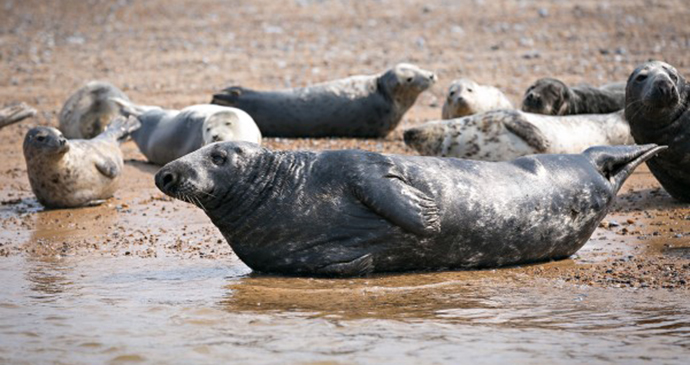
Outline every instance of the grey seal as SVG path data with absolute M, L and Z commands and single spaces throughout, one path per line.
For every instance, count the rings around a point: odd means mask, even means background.
M 227 240 L 240 259 L 255 271 L 290 275 L 353 276 L 382 272 L 484 268 L 566 258 L 583 246 L 608 211 L 620 186 L 638 165 L 663 148 L 655 145 L 606 147 L 596 147 L 575 155 L 538 155 L 520 158 L 510 162 L 488 162 L 446 158 L 388 155 L 358 150 L 322 151 L 271 151 L 253 144 L 228 142 L 210 145 L 166 165 L 155 176 L 156 185 L 165 194 L 194 204 L 203 209 Z
M 405 130 L 403 136 L 405 144 L 423 155 L 446 157 L 454 157 L 488 161 L 506 161 L 532 154 L 550 154 L 579 153 L 592 146 L 599 145 L 614 145 L 629 144 L 633 142 L 628 123 L 624 119 L 622 111 L 608 114 L 590 114 L 563 116 L 551 116 L 521 112 L 516 110 L 498 110 L 449 120 L 433 121 Z
M 66 100 L 59 114 L 59 129 L 67 139 L 90 139 L 102 133 L 113 118 L 120 115 L 120 109 L 119 105 L 110 99 L 117 98 L 129 101 L 128 97 L 119 89 L 110 83 L 102 81 L 91 81 L 79 89 Z
M 451 119 L 494 110 L 507 109 L 513 109 L 513 105 L 505 95 L 498 89 L 492 86 L 479 84 L 469 79 L 459 79 L 452 82 L 448 90 L 446 100 L 442 109 L 442 119 Z
M 306 87 L 275 91 L 258 91 L 236 86 L 227 88 L 213 96 L 212 103 L 240 108 L 250 114 L 259 127 L 263 135 L 277 137 L 355 137 L 372 138 L 383 137 L 396 128 L 405 113 L 412 107 L 420 93 L 428 89 L 436 80 L 435 74 L 410 64 L 399 64 L 382 74 L 367 76 L 355 76 Z
M 48 208 L 68 208 L 94 204 L 113 196 L 123 169 L 123 159 L 119 144 L 134 130 L 139 127 L 138 119 L 118 117 L 98 136 L 89 140 L 67 140 L 58 129 L 50 127 L 35 127 L 28 131 L 24 139 L 23 148 L 31 188 L 40 203 Z
M 522 110 L 528 112 L 549 115 L 599 114 L 611 113 L 624 109 L 625 97 L 625 82 L 608 84 L 597 88 L 589 85 L 582 85 L 571 87 L 559 80 L 551 78 L 543 78 L 538 80 L 527 89 L 523 97 Z
M 647 163 L 650 170 L 668 193 L 673 197 L 684 202 L 690 202 L 690 87 L 682 75 L 671 65 L 657 60 L 640 65 L 632 72 L 627 83 L 625 115 L 629 122 L 634 140 L 641 143 L 661 143 L 669 146 L 669 148 Z
M 121 106 L 125 115 L 134 115 L 140 120 L 142 127 L 132 133 L 132 138 L 150 163 L 162 165 L 211 143 L 225 141 L 245 141 L 260 144 L 262 139 L 261 132 L 251 117 L 245 112 L 236 108 L 207 104 L 192 105 L 181 110 L 171 110 L 148 106 L 139 106 L 120 99 L 115 99 Z

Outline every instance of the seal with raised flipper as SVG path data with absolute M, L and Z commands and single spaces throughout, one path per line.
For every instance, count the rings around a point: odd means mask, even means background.
M 489 162 L 444 158 L 379 154 L 358 150 L 322 151 L 271 151 L 254 144 L 229 142 L 210 145 L 166 165 L 156 174 L 155 181 L 158 188 L 169 196 L 192 203 L 204 210 L 243 262 L 256 271 L 277 274 L 315 276 L 355 276 L 383 272 L 484 268 L 567 258 L 585 244 L 611 206 L 619 188 L 636 167 L 662 149 L 656 145 L 605 147 L 596 147 L 576 155 L 539 155 L 520 158 L 510 162 Z
M 522 110 L 526 112 L 549 115 L 601 114 L 612 113 L 623 109 L 625 101 L 625 82 L 607 84 L 600 87 L 595 87 L 587 85 L 581 85 L 570 87 L 563 82 L 553 78 L 543 78 L 538 80 L 527 89 L 524 95 L 522 103 Z
M 227 88 L 213 96 L 212 103 L 234 107 L 244 110 L 252 116 L 264 136 L 279 137 L 350 137 L 373 138 L 384 137 L 398 125 L 404 115 L 413 105 L 420 94 L 434 84 L 436 77 L 433 72 L 424 70 L 414 65 L 402 63 L 381 74 L 366 76 L 355 76 L 306 87 L 275 91 L 259 91 L 237 86 Z
M 506 109 L 513 109 L 513 105 L 505 95 L 498 89 L 492 86 L 479 84 L 469 79 L 459 79 L 452 82 L 448 90 L 446 100 L 442 108 L 442 119 L 452 119 L 493 110 Z
M 690 87 L 682 75 L 671 65 L 657 60 L 640 65 L 630 76 L 627 85 L 625 114 L 630 124 L 632 135 L 637 143 L 657 143 L 668 145 L 669 148 L 647 163 L 650 170 L 668 193 L 676 199 L 690 203 Z
M 67 139 L 89 139 L 95 137 L 104 131 L 113 118 L 120 115 L 120 106 L 111 99 L 118 98 L 129 102 L 128 97 L 118 88 L 108 82 L 100 81 L 91 81 L 79 89 L 66 100 L 59 114 L 59 129 Z
M 90 140 L 78 139 L 67 140 L 60 131 L 51 127 L 35 127 L 28 131 L 24 139 L 23 148 L 31 188 L 40 203 L 47 208 L 69 208 L 97 204 L 108 198 L 112 197 L 117 189 L 123 168 L 123 157 L 119 145 L 133 131 L 140 126 L 139 121 L 135 118 L 118 117 L 98 136 Z
M 490 161 L 505 161 L 532 154 L 546 154 L 580 153 L 590 146 L 600 145 L 619 145 L 633 143 L 629 127 L 623 116 L 623 111 L 607 114 L 594 114 L 563 116 L 551 116 L 521 112 L 517 110 L 500 110 L 454 119 L 428 122 L 419 126 L 407 129 L 403 134 L 405 144 L 423 155 L 446 157 L 454 157 Z

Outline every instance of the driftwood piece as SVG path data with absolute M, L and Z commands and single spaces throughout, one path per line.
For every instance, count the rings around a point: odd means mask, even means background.
M 0 110 L 0 129 L 12 124 L 33 116 L 38 112 L 33 108 L 24 103 L 20 103 L 15 105 L 9 106 Z

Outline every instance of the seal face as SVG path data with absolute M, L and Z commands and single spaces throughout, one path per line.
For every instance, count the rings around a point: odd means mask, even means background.
M 630 75 L 626 88 L 626 102 L 625 115 L 630 124 L 632 134 L 636 142 L 642 143 L 646 141 L 664 144 L 670 146 L 667 150 L 648 162 L 649 169 L 669 194 L 679 200 L 690 203 L 690 112 L 688 108 L 690 104 L 690 88 L 682 75 L 672 66 L 666 63 L 658 61 L 653 61 L 641 65 Z
M 162 165 L 211 143 L 226 141 L 246 141 L 260 144 L 262 138 L 261 133 L 251 117 L 245 112 L 236 108 L 205 104 L 200 104 L 187 107 L 181 110 L 167 110 L 149 107 L 139 110 L 126 104 L 124 108 L 125 112 L 134 115 L 141 121 L 142 127 L 133 133 L 132 137 L 142 153 L 152 163 Z
M 139 122 L 134 118 L 127 120 L 121 117 L 112 122 L 104 132 L 90 140 L 67 140 L 58 129 L 50 127 L 36 127 L 28 131 L 25 137 L 23 148 L 30 184 L 39 202 L 47 208 L 67 208 L 93 204 L 113 196 L 123 168 L 123 162 L 119 144 L 133 130 L 139 127 Z
M 102 133 L 113 118 L 120 115 L 120 109 L 117 103 L 113 102 L 110 98 L 118 98 L 129 101 L 126 95 L 119 89 L 110 83 L 99 81 L 91 81 L 71 95 L 64 104 L 59 114 L 59 128 L 66 137 L 70 139 L 88 139 L 93 138 Z
M 258 91 L 236 86 L 230 87 L 213 96 L 212 104 L 232 106 L 246 111 L 256 122 L 263 135 L 278 137 L 354 137 L 372 138 L 384 137 L 398 125 L 405 112 L 411 108 L 420 93 L 428 89 L 436 80 L 435 74 L 409 64 L 399 64 L 382 74 L 369 76 L 355 76 L 306 87 L 275 91 Z
M 543 78 L 538 80 L 526 90 L 522 103 L 522 110 L 526 112 L 549 115 L 597 114 L 611 113 L 623 109 L 625 100 L 625 83 L 608 84 L 598 88 L 586 85 L 571 87 L 559 80 L 551 78 Z
M 634 168 L 660 150 L 653 145 L 592 148 L 581 155 L 544 155 L 525 157 L 510 162 L 498 163 L 442 158 L 386 155 L 356 150 L 312 152 L 270 151 L 253 144 L 229 142 L 212 144 L 168 164 L 155 175 L 156 184 L 164 193 L 201 207 L 221 231 L 240 259 L 256 271 L 294 275 L 353 276 L 384 272 L 492 267 L 568 257 L 586 242 L 608 210 L 618 189 Z
M 486 85 L 481 85 L 469 79 L 460 79 L 452 82 L 448 90 L 446 100 L 442 109 L 442 119 L 451 119 L 484 112 L 501 109 L 513 109 L 513 105 L 503 93 L 495 87 Z
M 589 147 L 597 145 L 616 145 L 632 143 L 630 129 L 621 112 L 606 114 L 591 114 L 567 116 L 549 116 L 527 113 L 515 110 L 498 110 L 451 120 L 433 121 L 406 130 L 403 135 L 405 144 L 423 155 L 446 157 L 453 157 L 489 161 L 505 161 L 532 154 L 555 153 L 579 153 Z

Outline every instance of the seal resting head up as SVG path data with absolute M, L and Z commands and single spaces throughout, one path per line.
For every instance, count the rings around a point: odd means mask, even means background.
M 249 143 L 226 142 L 212 144 L 168 164 L 155 175 L 156 184 L 164 193 L 202 208 L 219 229 L 240 259 L 255 271 L 293 275 L 328 276 L 354 276 L 385 272 L 493 267 L 569 257 L 585 244 L 609 209 L 621 184 L 637 166 L 660 149 L 654 145 L 594 148 L 577 155 L 535 155 L 498 163 L 429 157 L 388 155 L 356 150 L 322 151 L 271 151 Z

